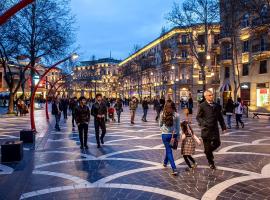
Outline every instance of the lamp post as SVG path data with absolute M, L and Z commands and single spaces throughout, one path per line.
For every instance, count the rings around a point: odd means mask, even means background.
M 34 2 L 34 0 L 21 0 L 20 2 L 9 9 L 4 13 L 0 16 L 0 26 L 6 22 L 7 22 L 7 20 L 17 13 L 19 11 L 28 5 Z
M 36 128 L 34 118 L 34 107 L 35 95 L 37 90 L 40 83 L 51 70 L 54 69 L 60 64 L 70 59 L 74 60 L 78 58 L 78 55 L 76 54 L 72 54 L 72 55 L 62 60 L 57 62 L 48 68 L 44 73 L 45 74 L 42 74 L 39 80 L 39 81 L 34 88 L 33 92 L 31 94 L 30 103 L 31 101 L 30 106 L 30 115 L 31 125 L 31 129 L 36 132 Z

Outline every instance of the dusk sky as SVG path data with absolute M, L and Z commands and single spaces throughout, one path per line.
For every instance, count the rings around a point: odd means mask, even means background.
M 79 52 L 80 54 L 80 60 L 89 60 L 94 55 L 98 58 L 109 57 L 111 50 L 112 54 L 112 57 L 116 59 L 125 59 L 132 50 L 135 44 L 137 44 L 141 47 L 152 41 L 160 35 L 162 26 L 170 27 L 164 18 L 165 14 L 171 10 L 174 0 L 71 0 L 73 12 L 76 16 L 78 29 L 77 36 L 77 44 L 80 48 Z M 176 0 L 178 3 L 180 0 Z

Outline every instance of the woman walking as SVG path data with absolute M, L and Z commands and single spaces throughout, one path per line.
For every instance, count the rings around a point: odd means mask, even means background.
M 166 167 L 169 161 L 172 169 L 172 175 L 176 175 L 179 173 L 176 171 L 176 167 L 173 156 L 172 148 L 170 144 L 174 139 L 179 138 L 180 120 L 179 114 L 175 112 L 175 108 L 174 107 L 173 102 L 169 102 L 167 101 L 161 114 L 159 124 L 160 127 L 162 132 L 162 140 L 164 144 L 166 151 L 165 157 L 163 162 L 163 166 Z
M 243 106 L 241 98 L 237 98 L 237 103 L 235 105 L 236 109 L 235 107 L 236 121 L 236 128 L 239 128 L 239 123 L 240 123 L 242 128 L 244 128 L 244 122 L 242 120 L 243 110 Z
M 188 105 L 188 112 L 187 117 L 188 115 L 188 122 L 191 123 L 192 123 L 192 119 L 193 109 L 193 100 L 191 94 L 189 94 Z
M 225 111 L 227 119 L 227 125 L 228 129 L 231 129 L 231 118 L 234 112 L 234 103 L 232 99 L 233 98 L 229 98 L 227 103 L 225 107 Z
M 118 123 L 120 123 L 120 120 L 121 114 L 123 111 L 123 105 L 120 98 L 118 98 L 115 105 L 114 106 L 115 109 L 117 114 L 118 119 Z

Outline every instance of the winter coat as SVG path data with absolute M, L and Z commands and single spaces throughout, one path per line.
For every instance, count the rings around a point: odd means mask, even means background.
M 59 101 L 58 105 L 54 102 L 53 101 L 52 108 L 52 115 L 56 115 L 60 113 L 62 110 L 63 112 L 63 108 L 61 103 Z
M 197 117 L 196 118 L 201 128 L 201 134 L 202 138 L 213 139 L 219 139 L 220 137 L 219 132 L 218 121 L 220 125 L 222 129 L 222 130 L 226 130 L 226 125 L 225 125 L 222 113 L 221 108 L 222 107 L 215 103 L 214 102 L 211 106 L 207 101 L 205 101 L 199 105 Z
M 131 101 L 129 103 L 130 110 L 136 111 L 134 110 L 136 110 L 138 105 L 137 102 Z
M 89 106 L 84 105 L 82 106 L 80 105 L 76 107 L 75 112 L 75 120 L 77 124 L 88 124 L 90 120 L 90 111 L 88 107 Z
M 97 102 L 95 102 L 92 106 L 91 111 L 91 115 L 95 117 L 96 120 L 98 114 L 99 115 L 105 115 L 106 117 L 107 113 L 107 107 L 105 103 L 103 102 L 100 103 L 100 104 Z
M 227 103 L 225 107 L 225 113 L 228 115 L 232 114 L 233 112 L 234 114 L 234 107 L 235 107 L 233 103 Z
M 149 108 L 148 103 L 148 101 L 147 100 L 143 100 L 142 103 L 142 108 L 144 109 L 148 109 Z

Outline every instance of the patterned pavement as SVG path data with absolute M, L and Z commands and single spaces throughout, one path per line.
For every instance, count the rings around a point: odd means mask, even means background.
M 129 124 L 129 111 L 125 109 L 120 124 L 111 122 L 107 126 L 107 134 L 105 138 L 105 145 L 100 149 L 96 148 L 92 119 L 89 131 L 89 150 L 79 150 L 78 130 L 72 131 L 70 116 L 68 121 L 61 120 L 62 132 L 56 132 L 52 129 L 53 125 L 53 120 L 47 123 L 42 110 L 36 112 L 38 132 L 36 146 L 24 145 L 24 160 L 19 163 L 8 164 L 0 163 L 0 199 L 86 199 L 101 200 L 122 199 L 139 200 L 180 199 L 187 200 L 200 199 L 204 200 L 247 199 L 253 200 L 270 199 L 270 119 L 245 119 L 246 125 L 244 129 L 232 129 L 222 136 L 222 145 L 215 154 L 215 159 L 218 169 L 214 171 L 209 169 L 202 147 L 198 147 L 195 157 L 199 165 L 195 172 L 185 172 L 186 165 L 180 154 L 180 149 L 173 151 L 179 173 L 177 177 L 170 175 L 170 168 L 165 168 L 161 165 L 164 154 L 164 147 L 162 143 L 159 129 L 157 124 L 154 120 L 154 112 L 150 108 L 147 123 L 141 121 L 142 111 L 138 109 L 135 126 Z M 29 126 L 29 120 L 26 116 L 22 118 L 0 118 L 0 143 L 9 140 L 18 139 L 18 131 Z M 199 136 L 200 131 L 194 119 L 193 128 Z

